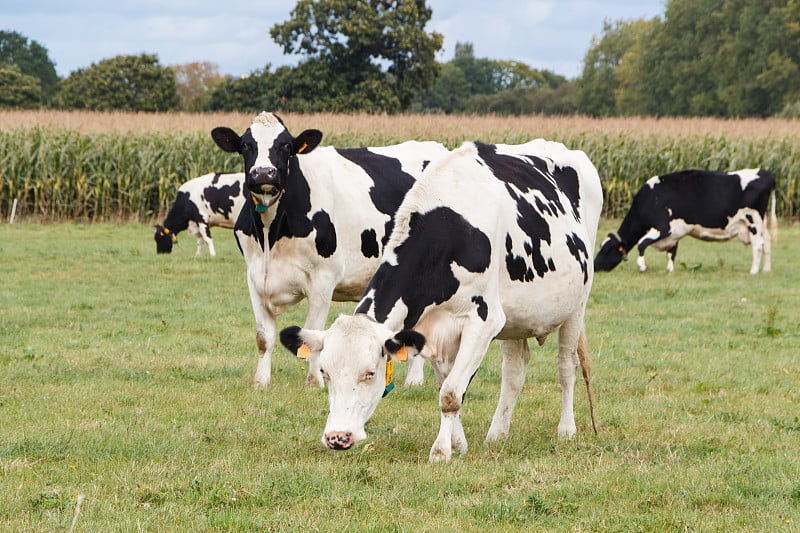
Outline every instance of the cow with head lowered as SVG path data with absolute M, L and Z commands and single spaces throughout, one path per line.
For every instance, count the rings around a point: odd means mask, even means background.
M 558 373 L 562 403 L 558 435 L 570 438 L 576 431 L 572 400 L 577 368 L 582 366 L 590 398 L 584 316 L 593 278 L 591 257 L 602 206 L 602 192 L 597 170 L 583 152 L 569 150 L 562 144 L 539 139 L 522 145 L 490 145 L 472 141 L 432 163 L 407 195 L 396 216 L 396 224 L 379 267 L 352 316 L 340 315 L 327 331 L 286 327 L 281 333 L 281 341 L 289 350 L 297 351 L 305 345 L 320 353 L 320 364 L 328 385 L 330 410 L 321 442 L 330 449 L 348 449 L 366 437 L 365 426 L 387 388 L 395 361 L 416 353 L 430 360 L 439 384 L 440 428 L 429 454 L 432 461 L 449 459 L 453 451 L 466 452 L 467 446 L 460 415 L 466 389 L 481 363 L 492 339 L 499 338 L 503 359 L 500 397 L 486 440 L 492 441 L 507 435 L 530 355 L 527 338 L 535 337 L 541 345 L 550 333 L 558 331 Z
M 291 135 L 280 118 L 273 114 L 264 112 L 255 117 L 250 126 L 241 136 L 228 127 L 214 128 L 212 137 L 221 149 L 243 155 L 247 200 L 236 223 L 235 236 L 246 261 L 249 292 L 256 321 L 256 337 L 259 360 L 254 380 L 255 387 L 266 387 L 271 379 L 271 357 L 276 341 L 276 319 L 286 308 L 307 297 L 308 307 L 305 326 L 316 329 L 324 327 L 331 301 L 354 301 L 359 298 L 379 263 L 380 255 L 393 226 L 394 214 L 407 192 L 429 162 L 448 152 L 440 143 L 409 141 L 395 146 L 346 149 L 319 146 L 323 134 L 317 129 L 308 129 L 296 136 Z M 300 354 L 309 358 L 308 384 L 323 386 L 316 352 Z M 407 383 L 422 383 L 422 359 L 416 358 L 407 375 Z
M 611 232 L 601 245 L 594 262 L 595 271 L 610 271 L 620 263 L 635 245 L 638 249 L 637 264 L 641 272 L 646 271 L 644 253 L 648 246 L 667 253 L 667 270 L 672 273 L 679 240 L 687 235 L 705 241 L 726 241 L 738 237 L 742 243 L 752 245 L 751 275 L 758 273 L 763 256 L 763 272 L 771 271 L 771 237 L 766 215 L 771 196 L 770 226 L 774 237 L 778 234 L 775 210 L 775 179 L 769 171 L 762 169 L 746 169 L 733 172 L 722 172 L 699 170 L 686 170 L 650 178 L 638 191 L 616 234 Z
M 154 238 L 157 245 L 157 253 L 171 253 L 174 244 L 177 240 L 178 233 L 187 229 L 197 240 L 196 255 L 200 255 L 204 242 L 208 247 L 210 255 L 215 257 L 216 253 L 210 231 L 211 227 L 233 228 L 244 201 L 243 191 L 244 181 L 244 173 L 210 173 L 192 179 L 182 184 L 179 188 L 177 197 L 163 223 L 156 226 Z

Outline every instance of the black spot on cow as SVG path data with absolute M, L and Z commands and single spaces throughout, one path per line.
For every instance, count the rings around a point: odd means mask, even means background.
M 471 298 L 471 301 L 477 305 L 477 312 L 479 317 L 485 322 L 488 316 L 488 307 L 485 301 L 482 296 L 476 295 Z
M 498 179 L 512 185 L 523 194 L 532 191 L 538 191 L 544 199 L 546 207 L 539 208 L 553 215 L 558 214 L 566 214 L 557 186 L 557 182 L 549 170 L 547 162 L 537 156 L 529 155 L 521 157 L 497 154 L 497 146 L 475 142 L 479 155 Z M 566 182 L 569 178 L 564 178 Z
M 204 188 L 202 196 L 209 204 L 212 211 L 228 218 L 229 218 L 234 206 L 234 199 L 240 195 L 241 191 L 239 183 L 228 185 L 224 185 L 220 187 L 212 186 Z M 212 183 L 216 183 L 220 175 L 216 173 Z
M 398 301 L 402 300 L 408 311 L 404 324 L 406 328 L 411 328 L 419 319 L 427 306 L 442 303 L 454 295 L 461 283 L 453 274 L 451 264 L 455 263 L 470 272 L 479 273 L 488 269 L 491 257 L 491 244 L 489 238 L 481 231 L 473 226 L 462 216 L 451 209 L 443 206 L 424 213 L 414 213 L 410 216 L 408 237 L 393 250 L 397 257 L 397 264 L 382 263 L 373 277 L 366 292 L 370 292 L 372 288 L 380 287 L 380 291 L 373 293 L 374 300 L 364 299 L 356 309 L 356 313 L 366 313 L 373 307 L 375 318 L 380 322 L 385 322 L 389 313 Z
M 371 257 L 379 257 L 380 250 L 375 230 L 370 228 L 361 232 L 361 251 L 363 256 L 368 258 Z
M 588 282 L 588 275 L 589 253 L 583 240 L 574 233 L 566 235 L 566 241 L 567 247 L 571 254 L 579 264 L 584 275 L 584 284 Z
M 403 171 L 401 163 L 398 159 L 377 154 L 366 149 L 337 149 L 338 154 L 361 167 L 374 183 L 369 192 L 371 200 L 378 211 L 388 216 L 384 229 L 384 234 L 381 239 L 381 246 L 385 246 L 393 228 L 393 217 L 406 194 L 415 181 L 411 175 Z
M 300 168 L 296 158 L 291 158 L 290 166 L 283 195 L 276 205 L 276 214 L 269 228 L 269 244 L 271 249 L 280 238 L 298 238 L 307 237 L 315 227 L 309 217 L 311 209 L 310 187 Z
M 241 253 L 242 249 L 241 244 L 238 240 L 237 231 L 255 239 L 263 250 L 265 246 L 264 224 L 260 214 L 256 211 L 252 196 L 246 185 L 243 187 L 245 199 L 241 210 L 235 224 L 235 235 L 237 240 L 237 244 Z
M 315 240 L 315 244 L 317 252 L 321 257 L 329 257 L 335 252 L 337 243 L 336 240 L 336 231 L 327 212 L 320 210 L 312 217 L 313 226 L 316 231 Z
M 197 205 L 191 201 L 189 192 L 179 190 L 176 200 L 173 205 L 164 221 L 163 226 L 168 229 L 174 234 L 186 230 L 190 221 L 198 222 L 202 221 Z

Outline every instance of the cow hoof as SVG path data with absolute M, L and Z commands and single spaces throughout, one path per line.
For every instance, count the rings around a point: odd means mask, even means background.
M 432 448 L 429 455 L 429 462 L 434 463 L 438 462 L 449 461 L 451 457 L 450 453 L 440 449 Z
M 269 380 L 263 381 L 256 379 L 253 383 L 253 388 L 257 390 L 260 390 L 267 389 L 269 385 Z

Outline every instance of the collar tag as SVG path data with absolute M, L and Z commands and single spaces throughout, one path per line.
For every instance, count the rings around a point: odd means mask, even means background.
M 394 362 L 391 358 L 387 358 L 386 366 L 385 387 L 383 397 L 389 394 L 393 389 L 395 385 L 393 379 L 394 366 Z

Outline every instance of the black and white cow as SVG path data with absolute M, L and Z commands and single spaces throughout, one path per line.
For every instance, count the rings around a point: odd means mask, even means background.
M 189 180 L 180 186 L 177 197 L 162 225 L 157 225 L 154 237 L 157 245 L 157 253 L 171 253 L 177 234 L 186 229 L 197 239 L 197 255 L 201 254 L 203 243 L 207 243 L 210 256 L 216 255 L 209 227 L 217 226 L 232 229 L 244 202 L 243 190 L 244 180 L 244 173 L 211 173 Z
M 577 366 L 581 365 L 589 389 L 584 313 L 593 277 L 591 257 L 602 206 L 602 192 L 597 170 L 583 152 L 569 150 L 562 144 L 540 139 L 516 146 L 469 143 L 432 163 L 408 194 L 396 215 L 396 225 L 383 255 L 382 262 L 352 316 L 340 315 L 327 331 L 286 327 L 281 333 L 281 342 L 292 351 L 306 345 L 320 353 L 320 363 L 328 383 L 330 410 L 321 442 L 331 449 L 346 449 L 366 438 L 364 426 L 385 393 L 395 361 L 417 352 L 431 361 L 440 384 L 441 427 L 429 454 L 432 461 L 450 458 L 453 450 L 466 452 L 467 444 L 459 415 L 464 395 L 493 338 L 498 338 L 503 356 L 501 394 L 486 440 L 490 441 L 507 436 L 516 399 L 523 385 L 530 355 L 527 338 L 536 337 L 540 344 L 553 331 L 559 330 L 558 373 L 563 400 L 558 435 L 569 438 L 577 432 L 572 403 Z
M 355 301 L 360 297 L 379 263 L 382 249 L 393 226 L 393 216 L 408 190 L 430 161 L 447 153 L 447 149 L 439 143 L 410 141 L 399 145 L 376 148 L 341 149 L 318 146 L 322 138 L 321 131 L 310 129 L 293 138 L 280 118 L 270 113 L 260 113 L 242 136 L 225 127 L 214 128 L 211 136 L 222 150 L 243 154 L 248 198 L 235 227 L 235 234 L 247 265 L 249 291 L 256 321 L 256 335 L 259 360 L 254 382 L 256 387 L 268 386 L 271 378 L 271 356 L 276 340 L 276 318 L 288 307 L 308 297 L 308 309 L 305 323 L 308 328 L 324 328 L 331 301 Z M 308 381 L 310 385 L 323 385 L 315 352 L 310 355 Z M 421 383 L 423 378 L 422 360 L 417 358 L 409 369 L 406 384 Z
M 642 272 L 646 271 L 644 253 L 648 246 L 667 253 L 667 270 L 672 273 L 679 240 L 687 235 L 706 241 L 725 241 L 738 237 L 745 245 L 752 244 L 753 258 L 750 273 L 757 274 L 763 255 L 763 272 L 771 271 L 771 239 L 765 216 L 771 196 L 772 204 L 770 225 L 777 236 L 777 225 L 775 213 L 775 179 L 769 171 L 762 169 L 746 169 L 729 173 L 700 170 L 685 170 L 651 178 L 638 191 L 629 210 L 616 233 L 610 233 L 601 245 L 594 262 L 595 271 L 610 271 L 620 263 L 634 246 L 638 247 L 637 265 Z

